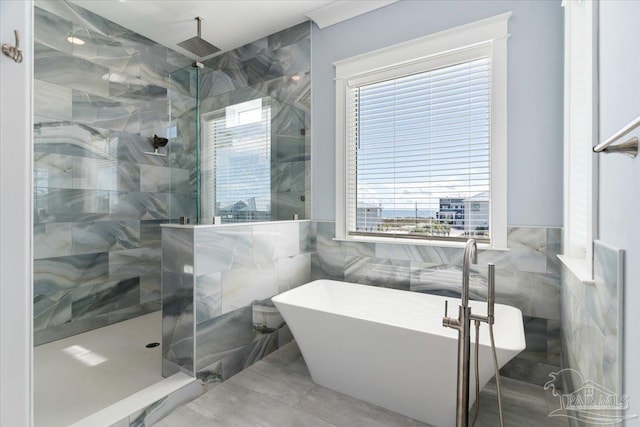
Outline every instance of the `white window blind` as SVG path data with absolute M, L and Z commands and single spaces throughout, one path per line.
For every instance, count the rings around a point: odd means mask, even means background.
M 271 110 L 269 104 L 263 98 L 230 106 L 206 116 L 204 121 L 205 141 L 202 163 L 202 182 L 203 218 L 210 219 L 215 215 L 222 217 L 223 222 L 270 220 L 271 204 Z
M 486 56 L 395 78 L 352 86 L 348 89 L 346 133 L 347 153 L 347 229 L 350 236 L 372 235 L 408 238 L 459 240 L 475 237 L 480 241 L 489 241 L 491 154 L 491 58 Z

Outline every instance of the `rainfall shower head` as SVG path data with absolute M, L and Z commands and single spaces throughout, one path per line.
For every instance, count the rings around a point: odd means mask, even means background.
M 205 40 L 201 36 L 201 24 L 202 18 L 196 16 L 195 20 L 197 21 L 197 36 L 193 37 L 177 44 L 179 46 L 187 50 L 201 58 L 216 53 L 220 51 L 220 49 Z

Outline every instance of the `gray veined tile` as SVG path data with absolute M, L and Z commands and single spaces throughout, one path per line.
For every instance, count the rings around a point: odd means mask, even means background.
M 45 53 L 44 49 L 39 49 L 38 54 L 34 62 L 34 74 L 35 78 L 72 89 L 105 97 L 109 96 L 109 84 L 108 80 L 102 79 L 102 76 L 109 73 L 109 69 L 77 57 L 60 55 L 59 51 L 49 53 Z
M 116 190 L 121 191 L 140 192 L 140 165 L 126 161 L 118 161 L 116 168 Z
M 223 271 L 229 269 L 252 265 L 253 261 L 253 254 L 254 238 L 252 233 L 252 229 L 242 226 L 220 228 L 218 229 L 214 228 L 196 229 L 196 245 L 198 249 L 195 255 L 196 260 L 197 275 Z
M 252 226 L 253 240 L 253 262 L 258 263 L 268 263 L 280 258 L 297 255 L 299 252 L 299 227 L 297 223 L 293 222 L 277 222 L 270 224 L 264 224 Z
M 196 321 L 196 324 L 199 325 L 222 314 L 222 287 L 221 272 L 197 276 L 195 280 Z
M 108 253 L 92 253 L 94 254 L 79 255 L 49 258 L 34 260 L 34 294 L 50 293 L 55 291 L 69 289 L 79 286 L 85 286 L 106 281 L 108 276 Z
M 71 321 L 72 296 L 71 292 L 66 290 L 49 293 L 42 293 L 34 295 L 34 299 L 33 308 L 34 312 L 33 325 L 34 331 L 45 331 Z
M 89 126 L 129 133 L 139 133 L 141 128 L 140 115 L 140 108 L 136 106 L 107 98 L 108 94 L 95 95 L 88 91 L 73 90 L 73 120 Z
M 35 153 L 54 153 L 71 156 L 105 159 L 109 159 L 111 152 L 111 147 L 107 132 L 102 130 L 78 123 L 68 122 L 46 122 L 34 126 Z
M 34 9 L 34 42 L 44 45 L 48 47 L 65 53 L 71 55 L 72 51 L 73 45 L 67 41 L 67 37 L 72 33 L 72 23 L 69 21 L 55 14 L 36 6 Z
M 141 304 L 152 301 L 161 302 L 161 273 L 154 273 L 151 274 L 140 276 L 140 302 Z
M 311 221 L 302 221 L 298 223 L 299 225 L 299 253 L 306 253 L 311 252 Z
M 525 333 L 526 347 L 524 351 L 518 355 L 518 357 L 529 360 L 543 363 L 547 363 L 548 358 L 547 354 L 548 350 L 547 329 L 547 319 L 541 319 L 524 316 L 523 319 Z
M 496 264 L 496 268 L 508 268 L 519 271 L 545 273 L 547 269 L 546 242 L 547 240 L 547 229 L 542 227 L 538 228 L 520 227 L 510 227 L 508 231 L 508 244 L 510 251 L 508 257 Z
M 171 73 L 181 68 L 167 61 L 168 53 L 169 49 L 160 45 L 149 43 L 140 49 L 141 69 L 141 78 L 155 85 L 155 86 L 167 88 L 169 85 L 169 77 Z
M 272 105 L 272 134 L 281 137 L 301 138 L 301 134 L 300 130 L 307 127 L 306 120 L 308 116 L 308 112 L 280 102 L 274 102 Z
M 184 273 L 190 270 L 198 275 L 203 273 L 199 271 L 195 271 L 194 264 L 194 253 L 195 247 L 194 232 L 194 228 L 161 228 L 162 238 L 162 270 L 177 273 Z
M 72 230 L 72 223 L 49 223 L 47 224 L 35 224 L 33 237 L 34 259 L 63 256 L 72 254 L 71 234 Z
M 54 153 L 36 153 L 34 156 L 34 187 L 47 188 L 65 188 L 70 189 L 73 185 L 73 157 Z
M 234 91 L 244 86 L 227 74 L 219 70 L 215 70 L 210 73 L 207 73 L 201 81 L 201 93 L 203 97 L 212 97 L 217 96 Z
M 73 189 L 98 190 L 116 190 L 118 181 L 118 170 L 116 162 L 113 160 L 81 157 L 75 157 L 73 160 Z
M 109 191 L 103 191 L 65 189 L 37 189 L 34 198 L 34 208 L 38 216 L 46 215 L 69 214 L 105 214 L 109 212 Z M 65 222 L 73 222 L 69 220 Z
M 113 37 L 121 35 L 129 31 L 122 27 L 98 15 L 72 3 L 68 2 L 54 2 L 40 2 L 39 6 L 56 15 L 66 20 L 90 29 L 95 32 L 100 34 L 109 35 Z
M 278 271 L 276 263 L 270 264 L 261 264 L 248 267 L 241 267 L 223 271 L 222 274 L 222 314 L 227 313 L 245 306 L 249 304 L 253 301 L 269 298 L 275 295 L 278 291 Z
M 196 216 L 196 199 L 193 193 L 189 194 L 171 193 L 169 196 L 169 209 L 168 218 L 177 222 L 180 217 L 195 218 Z
M 101 65 L 108 68 L 113 72 L 124 73 L 126 70 L 134 75 L 139 75 L 139 59 L 137 62 L 134 58 L 138 56 L 138 49 L 133 46 L 128 46 L 124 43 L 105 34 L 101 34 L 90 29 L 83 25 L 77 24 L 73 24 L 73 36 L 84 41 L 84 44 L 73 44 L 73 56 L 81 58 L 95 64 Z M 137 69 L 131 63 L 137 63 Z
M 268 36 L 268 49 L 275 50 L 292 44 L 311 37 L 311 27 L 309 22 L 305 22 L 279 32 L 272 35 Z
M 172 192 L 189 193 L 193 193 L 195 186 L 195 173 L 193 173 L 193 170 L 183 169 L 172 167 L 170 170 L 170 188 Z M 204 179 L 202 183 L 204 186 Z
M 78 254 L 136 248 L 139 244 L 139 234 L 140 236 L 139 223 L 136 221 L 104 221 L 102 222 L 76 223 L 72 225 L 73 254 Z
M 267 82 L 267 91 L 275 98 L 294 106 L 307 114 L 310 114 L 311 94 L 311 76 L 309 72 L 297 74 L 302 78 L 295 80 L 285 77 L 276 78 Z
M 344 280 L 345 278 L 344 274 L 345 266 L 345 257 L 340 254 L 317 253 L 313 252 L 311 258 L 311 280 L 323 279 L 340 280 Z
M 194 325 L 192 316 L 188 319 L 178 318 L 177 320 L 173 319 L 166 319 L 163 314 L 163 339 L 162 343 L 163 351 L 163 358 L 178 365 L 189 372 L 193 372 L 194 368 Z M 167 327 L 173 325 L 172 329 Z
M 90 318 L 109 313 L 116 310 L 137 305 L 140 301 L 139 277 L 117 281 L 110 281 L 95 285 L 80 287 L 72 291 L 73 298 L 72 311 L 72 319 Z
M 277 292 L 280 293 L 306 283 L 310 281 L 311 275 L 311 254 L 307 253 L 295 256 L 280 258 L 277 260 L 278 278 L 278 287 Z
M 171 188 L 171 169 L 167 167 L 154 166 L 148 165 L 140 165 L 140 188 L 142 192 L 168 192 Z
M 110 192 L 109 204 L 110 206 L 109 211 L 113 219 L 122 220 L 153 220 L 166 219 L 168 216 L 168 195 L 165 193 L 146 193 L 124 192 Z
M 161 247 L 161 229 L 160 225 L 169 221 L 165 220 L 146 220 L 144 221 L 140 221 L 140 241 L 139 243 L 141 247 Z
M 410 264 L 408 261 L 361 257 L 347 257 L 345 264 L 345 280 L 351 282 L 392 288 L 406 290 L 410 290 Z
M 40 80 L 34 78 L 34 114 L 54 120 L 67 121 L 72 120 L 72 89 Z
M 294 166 L 298 162 L 303 162 L 307 160 L 304 141 L 304 136 L 300 135 L 300 129 L 304 129 L 304 125 L 301 121 L 298 125 L 298 134 L 293 136 L 287 135 L 274 135 L 272 142 L 272 151 L 275 163 L 273 165 L 280 165 L 284 166 L 290 163 L 290 168 Z M 300 176 L 300 169 L 288 171 L 293 175 L 291 179 Z M 297 186 L 298 191 L 305 188 L 303 187 Z M 286 192 L 286 189 L 281 190 Z
M 135 277 L 154 273 L 161 270 L 161 252 L 160 248 L 138 248 L 132 249 L 109 252 L 109 279 L 117 279 Z
M 310 71 L 311 67 L 311 41 L 309 37 L 296 43 L 287 46 L 281 49 L 287 51 L 290 58 L 290 72 L 292 75 Z
M 232 375 L 245 367 L 244 363 L 248 355 L 247 349 L 255 338 L 255 333 L 252 321 L 252 306 L 245 306 L 240 309 L 218 316 L 197 325 L 196 353 L 197 357 L 196 369 L 199 374 L 204 370 L 209 370 L 211 365 L 215 365 L 222 361 L 224 365 L 240 365 L 237 369 L 225 367 L 218 373 L 226 379 L 230 370 Z
M 274 51 L 267 54 L 261 54 L 247 60 L 243 64 L 247 77 L 247 84 L 251 86 L 289 74 L 290 62 L 287 52 Z
M 547 228 L 547 246 L 546 250 L 547 256 L 547 272 L 560 275 L 561 271 L 561 264 L 558 255 L 562 253 L 562 228 Z

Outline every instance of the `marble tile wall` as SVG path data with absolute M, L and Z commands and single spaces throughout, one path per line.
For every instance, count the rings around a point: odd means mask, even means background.
M 270 301 L 270 297 L 309 281 L 311 273 L 310 233 L 311 221 L 283 221 L 279 222 L 245 225 L 201 226 L 162 226 L 162 294 L 163 316 L 163 375 L 167 376 L 179 371 L 195 375 L 208 382 L 222 381 L 243 369 L 290 340 L 291 336 L 281 317 Z
M 523 312 L 527 349 L 503 368 L 502 373 L 507 376 L 532 383 L 542 385 L 546 382 L 548 373 L 556 370 L 560 363 L 560 264 L 556 257 L 561 247 L 561 229 L 540 227 L 508 227 L 508 251 L 479 250 L 478 264 L 471 267 L 470 295 L 472 299 L 486 300 L 487 286 L 486 263 L 494 263 L 496 267 L 496 302 L 518 307 Z M 380 243 L 345 242 L 333 240 L 335 233 L 335 222 L 312 221 L 312 241 L 311 276 L 312 280 L 325 278 L 413 291 L 455 296 L 460 296 L 463 249 L 459 248 Z
M 580 388 L 585 380 L 590 380 L 618 395 L 623 394 L 622 373 L 622 336 L 623 304 L 624 251 L 610 246 L 600 241 L 594 241 L 594 283 L 583 283 L 568 269 L 563 266 L 562 273 L 562 345 L 563 367 L 574 369 L 580 373 L 582 377 L 572 376 L 565 376 L 567 391 L 571 392 Z M 579 425 L 591 425 L 580 419 L 580 414 L 575 414 Z
M 34 85 L 34 317 L 35 343 L 40 344 L 160 309 L 160 224 L 170 221 L 170 177 L 180 177 L 180 171 L 172 171 L 166 157 L 150 156 L 143 153 L 152 150 L 151 139 L 152 134 L 165 135 L 169 126 L 168 90 L 170 73 L 189 64 L 189 59 L 67 1 L 39 2 L 34 9 L 35 32 Z M 83 45 L 71 44 L 66 39 L 72 35 L 83 40 Z M 175 95 L 176 102 L 189 103 Z

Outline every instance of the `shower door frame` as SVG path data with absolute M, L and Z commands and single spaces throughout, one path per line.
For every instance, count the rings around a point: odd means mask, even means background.
M 0 56 L 0 309 L 0 420 L 1 426 L 32 426 L 32 373 L 33 335 L 32 312 L 33 301 L 32 260 L 32 178 L 33 134 L 32 130 L 33 42 L 33 0 L 25 0 L 18 2 L 0 1 L 0 43 L 15 44 L 14 29 L 20 32 L 19 48 L 23 51 L 24 60 L 20 65 L 4 55 Z

